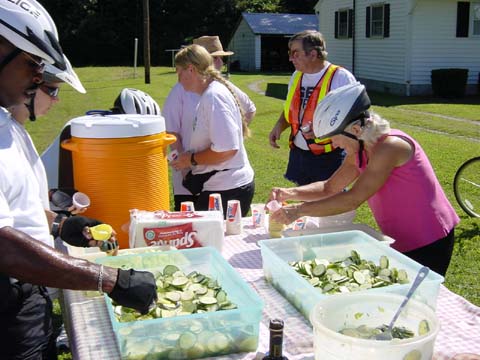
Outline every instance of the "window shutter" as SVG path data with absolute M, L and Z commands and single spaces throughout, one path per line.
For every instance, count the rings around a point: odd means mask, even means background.
M 370 36 L 370 15 L 371 7 L 369 6 L 370 7 L 366 7 L 366 29 L 365 27 L 366 33 L 366 37 L 369 38 Z
M 384 38 L 388 38 L 390 33 L 390 4 L 384 4 L 384 29 L 383 34 Z
M 339 12 L 337 11 L 335 12 L 335 16 L 334 27 L 335 25 L 334 32 L 334 37 L 337 38 L 338 38 L 338 30 L 339 16 Z
M 349 9 L 348 12 L 348 38 L 352 38 L 353 36 L 353 28 L 354 24 L 353 17 L 354 10 L 353 9 Z
M 457 5 L 457 16 L 456 33 L 456 37 L 468 37 L 469 29 L 469 18 L 470 2 L 458 2 Z

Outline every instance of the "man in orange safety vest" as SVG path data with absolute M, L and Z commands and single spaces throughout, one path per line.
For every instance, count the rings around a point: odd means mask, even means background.
M 291 76 L 284 108 L 279 118 L 269 135 L 269 140 L 272 147 L 279 148 L 277 141 L 284 130 L 290 127 L 290 134 L 289 141 L 290 151 L 289 160 L 285 177 L 298 185 L 304 185 L 314 182 L 328 179 L 342 163 L 344 155 L 342 149 L 334 148 L 329 139 L 316 139 L 313 133 L 312 124 L 314 112 L 317 105 L 329 91 L 357 81 L 349 71 L 326 60 L 327 54 L 325 41 L 321 33 L 311 30 L 307 30 L 296 34 L 289 41 L 289 59 L 293 64 L 296 70 Z

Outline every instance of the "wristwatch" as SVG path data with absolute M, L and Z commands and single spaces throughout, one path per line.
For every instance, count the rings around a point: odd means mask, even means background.
M 60 229 L 60 225 L 65 218 L 66 220 L 67 216 L 64 214 L 60 214 L 62 213 L 58 214 L 57 215 L 52 224 L 51 235 L 55 238 L 56 238 L 60 235 L 59 231 Z
M 192 166 L 197 166 L 198 164 L 196 160 L 194 158 L 195 153 L 191 153 L 190 161 Z

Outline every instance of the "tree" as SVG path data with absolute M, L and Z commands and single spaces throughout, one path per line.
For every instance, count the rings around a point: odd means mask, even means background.
M 40 0 L 56 22 L 62 46 L 65 52 L 75 66 L 100 65 L 130 65 L 133 61 L 133 46 L 135 37 L 139 38 L 139 44 L 143 42 L 142 0 Z M 243 12 L 313 13 L 316 0 L 183 0 L 150 0 L 151 44 L 151 65 L 170 64 L 171 58 L 165 49 L 176 49 L 191 43 L 193 38 L 204 35 L 218 35 L 225 47 L 226 46 Z M 142 64 L 143 53 L 139 51 L 139 63 Z
M 236 5 L 237 9 L 241 12 L 265 13 L 283 12 L 280 4 L 280 0 L 237 0 Z

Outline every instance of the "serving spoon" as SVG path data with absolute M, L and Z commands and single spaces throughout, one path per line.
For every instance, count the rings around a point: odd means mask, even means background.
M 411 298 L 415 291 L 418 287 L 423 281 L 426 277 L 430 271 L 428 267 L 423 266 L 418 272 L 416 277 L 407 293 L 405 298 L 396 312 L 393 317 L 389 324 L 387 329 L 381 333 L 376 335 L 375 338 L 377 340 L 384 340 L 388 341 L 393 339 L 392 332 L 393 326 L 395 322 L 406 305 Z

